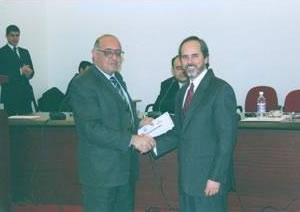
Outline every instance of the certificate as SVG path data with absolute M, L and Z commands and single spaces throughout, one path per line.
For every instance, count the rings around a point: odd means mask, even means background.
M 163 113 L 163 114 L 152 121 L 153 125 L 146 125 L 138 130 L 138 134 L 141 135 L 148 135 L 152 137 L 156 137 L 165 133 L 170 130 L 174 127 L 174 124 L 168 112 Z

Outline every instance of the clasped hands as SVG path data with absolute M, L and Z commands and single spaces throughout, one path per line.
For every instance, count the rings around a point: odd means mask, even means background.
M 156 142 L 151 136 L 145 135 L 133 135 L 131 142 L 131 145 L 135 147 L 135 149 L 136 149 L 142 154 L 146 153 L 152 149 L 156 146 Z M 145 118 L 141 120 L 139 126 L 142 127 L 146 125 L 152 124 L 153 119 L 148 117 L 145 117 Z
M 152 149 L 156 146 L 156 144 L 155 140 L 151 137 L 147 135 L 133 135 L 131 143 L 132 147 L 133 146 L 142 154 L 146 153 Z
M 29 65 L 23 65 L 21 68 L 21 70 L 22 74 L 26 76 L 27 78 L 31 78 L 30 77 L 33 72 L 33 71 L 30 67 Z

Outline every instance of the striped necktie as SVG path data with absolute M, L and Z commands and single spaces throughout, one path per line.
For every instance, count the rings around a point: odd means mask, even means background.
M 14 53 L 18 56 L 16 57 L 19 57 L 17 50 L 17 47 L 14 46 L 13 49 Z
M 128 103 L 127 99 L 120 85 L 114 76 L 113 76 L 109 78 L 111 79 L 110 80 L 113 85 L 116 89 L 123 100 L 127 103 Z
M 111 76 L 110 79 L 111 82 L 118 92 L 121 97 L 127 104 L 128 105 L 131 116 L 131 120 L 130 127 L 133 132 L 134 129 L 134 118 L 132 109 L 129 101 L 126 97 L 122 88 L 121 87 L 121 86 L 117 80 L 114 76 Z

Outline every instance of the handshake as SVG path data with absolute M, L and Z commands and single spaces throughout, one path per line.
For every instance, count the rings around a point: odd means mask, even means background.
M 138 131 L 138 135 L 134 135 L 132 136 L 131 145 L 135 147 L 142 154 L 146 153 L 152 149 L 156 147 L 156 141 L 152 138 L 158 136 L 165 133 L 170 130 L 174 127 L 174 124 L 169 114 L 166 112 L 160 116 L 155 119 L 147 117 L 144 118 L 140 123 L 140 128 Z
M 32 76 L 33 71 L 30 67 L 29 65 L 23 65 L 21 68 L 21 74 L 27 76 L 25 77 L 30 78 L 31 74 Z
M 142 154 L 149 152 L 152 149 L 156 146 L 156 142 L 151 136 L 142 134 L 140 135 L 134 135 L 132 136 L 131 145 L 136 149 Z M 140 121 L 139 127 L 142 127 L 148 125 L 153 125 L 152 120 L 153 122 L 153 119 L 148 117 L 146 117 Z
M 147 153 L 148 152 L 156 146 L 156 142 L 151 136 L 145 135 L 133 135 L 132 137 L 131 144 L 134 148 L 138 150 L 141 154 Z

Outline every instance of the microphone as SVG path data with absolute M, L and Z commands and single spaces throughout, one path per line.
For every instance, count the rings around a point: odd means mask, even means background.
M 161 107 L 162 103 L 166 98 L 174 83 L 178 81 L 175 79 L 175 76 L 172 80 L 172 81 L 169 86 L 164 96 L 162 97 L 160 103 L 159 101 L 158 110 L 161 114 Z
M 62 100 L 58 110 L 58 112 L 72 112 L 72 109 L 70 107 L 70 102 L 69 104 L 70 96 L 70 90 L 71 84 L 74 79 L 74 78 L 78 76 L 78 74 L 75 74 L 69 83 L 65 94 L 63 100 Z
M 69 103 L 70 94 L 68 92 L 66 96 L 65 94 L 65 96 L 61 103 L 59 107 L 58 112 L 65 112 L 62 110 L 68 110 L 68 108 L 65 108 L 66 104 Z
M 67 117 L 65 113 L 62 111 L 66 108 L 64 108 L 69 102 L 70 94 L 71 93 L 67 92 L 67 96 L 66 94 L 60 105 L 58 109 L 58 111 L 54 111 L 50 112 L 49 113 L 50 120 L 65 120 Z

